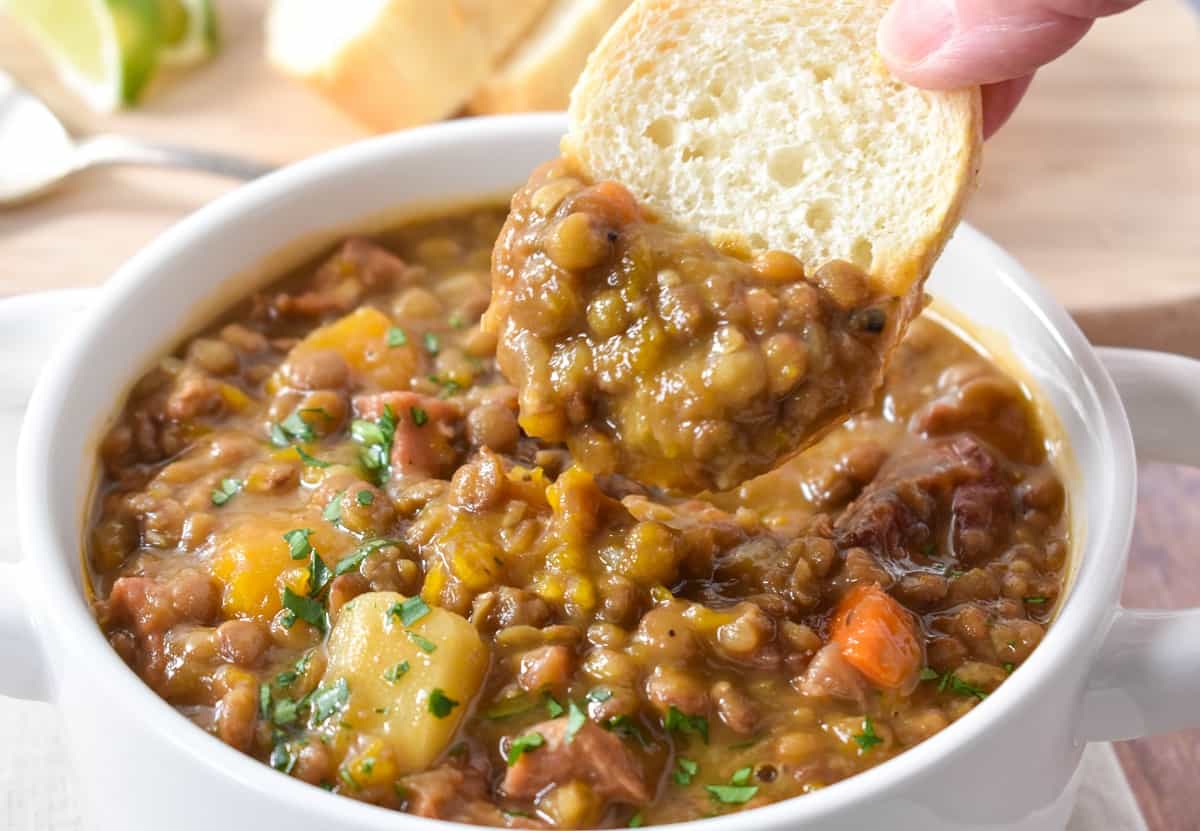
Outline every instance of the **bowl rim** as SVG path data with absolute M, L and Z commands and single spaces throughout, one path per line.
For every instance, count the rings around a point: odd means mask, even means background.
M 53 533 L 56 518 L 39 496 L 51 487 L 44 461 L 55 441 L 53 425 L 73 377 L 86 370 L 88 356 L 105 342 L 107 321 L 114 311 L 136 300 L 140 286 L 164 277 L 178 252 L 218 240 L 223 229 L 262 210 L 272 208 L 351 171 L 418 163 L 423 154 L 486 133 L 499 149 L 506 142 L 541 140 L 565 133 L 565 115 L 554 113 L 462 119 L 359 141 L 292 164 L 226 194 L 182 219 L 130 258 L 99 290 L 91 311 L 52 353 L 31 397 L 18 443 L 17 466 L 19 531 L 24 554 L 19 567 L 37 566 L 32 584 L 38 621 L 52 624 L 37 630 L 43 655 L 56 643 L 86 654 L 96 670 L 95 684 L 109 686 L 112 704 L 131 711 L 161 740 L 210 774 L 274 800 L 286 800 L 319 820 L 337 821 L 365 829 L 393 829 L 408 821 L 413 829 L 478 828 L 471 825 L 421 818 L 331 794 L 279 773 L 191 724 L 130 671 L 101 635 L 69 564 L 80 552 L 60 550 Z M 1053 671 L 1082 652 L 1094 652 L 1115 611 L 1132 529 L 1136 471 L 1130 427 L 1113 382 L 1079 328 L 1042 286 L 993 241 L 965 223 L 957 232 L 961 244 L 976 250 L 993 266 L 995 278 L 1037 317 L 1059 348 L 1074 360 L 1085 383 L 1074 391 L 1087 401 L 1098 420 L 1092 424 L 1093 447 L 1075 446 L 1075 452 L 1103 451 L 1112 464 L 1105 484 L 1104 501 L 1114 509 L 1100 517 L 1090 517 L 1072 583 L 1053 626 L 1022 667 L 986 701 L 942 731 L 887 762 L 811 794 L 728 815 L 673 824 L 680 828 L 724 827 L 741 831 L 819 821 L 866 801 L 896 793 L 928 767 L 969 751 L 974 741 L 1036 700 L 1038 690 L 1061 681 Z

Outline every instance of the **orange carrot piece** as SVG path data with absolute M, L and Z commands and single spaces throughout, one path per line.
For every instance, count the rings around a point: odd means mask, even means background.
M 917 676 L 922 662 L 922 649 L 915 622 L 910 612 L 876 585 L 860 585 L 852 588 L 839 603 L 832 622 L 831 638 L 840 647 L 843 657 L 878 688 L 908 690 Z

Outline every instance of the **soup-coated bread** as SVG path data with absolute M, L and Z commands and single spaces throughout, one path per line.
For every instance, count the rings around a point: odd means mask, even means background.
M 638 0 L 612 28 L 592 56 L 572 95 L 569 136 L 564 146 L 594 180 L 617 179 L 670 222 L 717 237 L 741 236 L 755 249 L 783 249 L 796 255 L 810 271 L 833 259 L 850 260 L 869 272 L 882 290 L 901 295 L 926 276 L 955 226 L 978 169 L 981 141 L 980 97 L 977 88 L 935 93 L 904 85 L 890 76 L 875 50 L 875 30 L 889 3 L 884 0 Z

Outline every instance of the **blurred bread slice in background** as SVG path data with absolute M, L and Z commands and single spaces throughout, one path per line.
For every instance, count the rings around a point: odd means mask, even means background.
M 304 81 L 358 121 L 383 132 L 435 121 L 457 113 L 491 73 L 502 56 L 510 53 L 516 41 L 527 32 L 549 4 L 547 0 L 289 0 L 273 0 L 266 22 L 268 59 L 279 71 Z
M 562 110 L 567 107 L 570 91 L 583 69 L 588 55 L 610 27 L 630 4 L 631 0 L 553 0 L 534 26 L 475 93 L 468 108 L 476 114 Z

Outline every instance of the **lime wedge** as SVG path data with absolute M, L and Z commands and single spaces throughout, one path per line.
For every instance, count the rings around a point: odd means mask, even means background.
M 161 58 L 164 64 L 179 66 L 194 64 L 209 58 L 216 52 L 219 41 L 216 14 L 212 0 L 158 0 L 160 9 L 164 42 Z
M 26 27 L 52 57 L 62 77 L 94 107 L 105 111 L 136 104 L 162 63 L 185 64 L 199 61 L 215 52 L 217 41 L 215 12 L 209 0 L 16 0 L 0 0 L 0 6 Z

